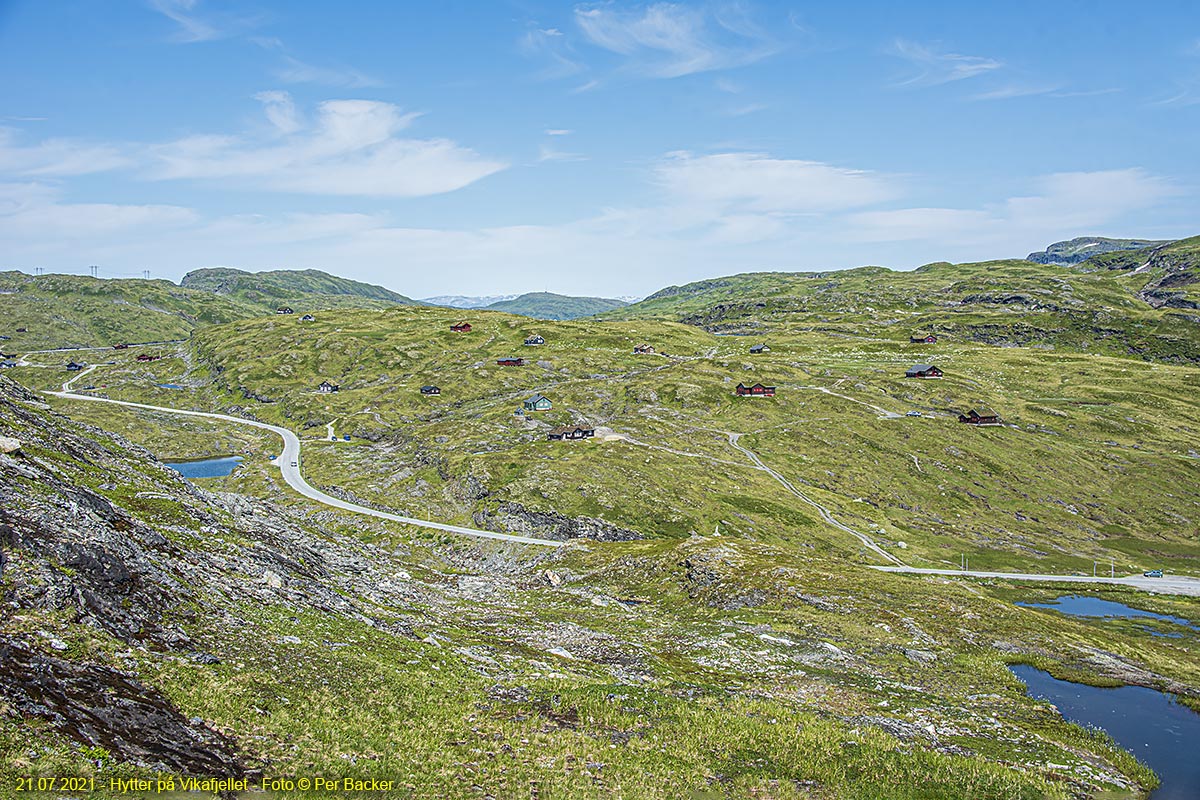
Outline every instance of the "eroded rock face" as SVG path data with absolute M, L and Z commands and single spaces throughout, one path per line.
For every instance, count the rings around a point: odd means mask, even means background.
M 603 520 L 589 517 L 570 517 L 554 512 L 529 511 L 520 503 L 504 502 L 494 511 L 482 511 L 474 513 L 473 518 L 475 524 L 488 530 L 521 534 L 562 541 L 578 538 L 594 539 L 600 541 L 628 541 L 645 538 L 640 532 L 614 525 Z
M 92 664 L 78 663 L 32 650 L 10 639 L 0 639 L 0 695 L 19 714 L 44 718 L 62 732 L 84 745 L 102 747 L 119 758 L 177 774 L 219 777 L 242 777 L 246 772 L 231 740 L 197 720 L 189 720 L 159 692 L 116 670 Z

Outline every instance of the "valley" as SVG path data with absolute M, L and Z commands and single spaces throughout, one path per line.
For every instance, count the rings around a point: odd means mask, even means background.
M 1071 277 L 1110 318 L 1110 338 L 1085 342 L 1074 313 L 978 300 L 904 313 L 905 291 L 871 279 L 877 305 L 863 309 L 845 294 L 855 275 L 819 310 L 783 276 L 715 288 L 723 300 L 672 293 L 594 318 L 550 322 L 499 312 L 409 305 L 313 310 L 311 319 L 269 312 L 194 328 L 184 341 L 70 352 L 24 352 L 0 380 L 3 430 L 20 448 L 0 458 L 9 546 L 3 584 L 19 609 L 0 629 L 3 646 L 134 674 L 204 729 L 187 734 L 199 753 L 237 759 L 236 775 L 331 769 L 341 777 L 393 779 L 413 797 L 439 797 L 473 783 L 500 792 L 669 798 L 704 786 L 716 796 L 839 798 L 1135 796 L 1155 778 L 1107 738 L 1069 724 L 1025 693 L 1007 666 L 1024 663 L 1073 681 L 1151 687 L 1200 706 L 1194 629 L 1167 638 L 1099 619 L 1067 618 L 1012 604 L 1076 590 L 1180 619 L 1196 619 L 1200 506 L 1196 370 L 1161 333 L 1129 333 L 1175 311 L 1152 308 L 1107 276 Z M 33 714 L 0 722 L 0 742 L 34 735 L 48 745 L 0 764 L 0 774 L 34 770 L 149 776 L 181 766 L 113 744 L 109 761 L 87 767 L 69 715 L 52 724 Z M 187 483 L 157 464 L 160 460 L 240 455 L 232 474 Z M 115 559 L 136 581 L 113 583 L 87 559 Z M 1038 331 L 1023 343 L 980 341 L 984 320 L 989 331 Z M 982 427 L 958 421 L 973 408 L 998 413 L 1002 424 Z M 57 509 L 70 509 L 77 540 L 52 531 Z M 596 433 L 575 442 L 548 438 L 565 425 Z M 906 378 L 914 364 L 937 365 L 939 377 Z M 774 387 L 773 396 L 738 396 L 737 385 Z M 8 703 L 22 702 L 19 685 L 0 679 Z M 139 585 L 158 587 L 156 599 L 131 600 Z

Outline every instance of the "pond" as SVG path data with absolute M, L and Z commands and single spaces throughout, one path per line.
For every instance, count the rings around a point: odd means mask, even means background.
M 1122 603 L 1092 597 L 1070 595 L 1059 597 L 1048 603 L 1036 603 L 1016 602 L 1017 606 L 1052 609 L 1067 615 L 1089 617 L 1113 618 L 1120 617 L 1153 619 L 1177 625 L 1196 631 L 1200 631 L 1199 627 L 1182 618 L 1160 614 L 1133 608 Z M 1172 634 L 1145 628 L 1152 635 L 1174 638 L 1179 638 L 1181 634 Z
M 1120 745 L 1153 769 L 1161 779 L 1161 786 L 1151 794 L 1151 800 L 1196 800 L 1200 795 L 1200 758 L 1196 758 L 1196 746 L 1200 739 L 1200 715 L 1164 693 L 1142 687 L 1099 688 L 1055 679 L 1044 671 L 1025 665 L 1014 665 L 1009 668 L 1026 686 L 1027 694 L 1053 703 L 1065 719 L 1079 724 L 1103 729 Z
M 185 478 L 190 479 L 224 477 L 230 475 L 242 460 L 242 456 L 228 456 L 224 457 L 165 463 L 165 465 L 177 471 Z
M 182 390 L 186 388 L 185 386 L 179 384 L 171 383 L 160 383 L 155 385 L 159 388 L 162 388 L 178 390 Z

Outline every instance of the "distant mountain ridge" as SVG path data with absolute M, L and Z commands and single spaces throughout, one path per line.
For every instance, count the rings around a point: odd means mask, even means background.
M 258 305 L 287 304 L 302 304 L 308 309 L 339 307 L 377 307 L 391 305 L 414 305 L 418 303 L 410 298 L 383 287 L 336 276 L 317 270 L 281 270 L 253 272 L 230 268 L 205 268 L 188 272 L 179 283 L 182 287 L 226 296 Z
M 1085 236 L 1051 244 L 1045 250 L 1029 254 L 1025 260 L 1043 264 L 1073 265 L 1106 253 L 1118 251 L 1137 250 L 1169 244 L 1174 240 L 1115 239 L 1103 237 Z
M 576 297 L 544 292 L 524 294 L 512 299 L 493 303 L 483 307 L 487 310 L 500 311 L 539 319 L 556 320 L 564 320 L 575 319 L 625 307 L 629 304 L 621 300 L 592 297 Z

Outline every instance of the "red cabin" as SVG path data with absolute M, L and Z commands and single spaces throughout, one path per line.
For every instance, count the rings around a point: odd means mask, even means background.
M 941 369 L 933 365 L 919 364 L 907 370 L 906 375 L 907 378 L 942 378 L 944 373 Z
M 937 337 L 933 335 L 928 335 L 924 336 L 910 336 L 910 343 L 919 343 L 932 344 L 937 342 Z
M 501 366 L 523 366 L 525 363 L 523 358 L 513 357 L 504 358 L 498 359 L 496 363 Z
M 456 332 L 464 333 L 472 331 L 472 325 L 469 323 L 463 322 L 465 323 L 460 323 L 454 324 L 450 326 L 451 331 Z
M 735 391 L 738 396 L 763 397 L 771 397 L 775 396 L 775 386 L 766 386 L 760 383 L 749 386 L 739 383 Z
M 977 425 L 1001 425 L 1002 422 L 999 416 L 992 410 L 985 408 L 981 410 L 972 409 L 965 415 L 960 414 L 957 420 L 961 423 Z

